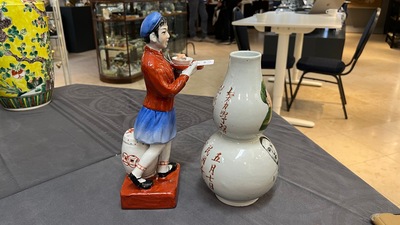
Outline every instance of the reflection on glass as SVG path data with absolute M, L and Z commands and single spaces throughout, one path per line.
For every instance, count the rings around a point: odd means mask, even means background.
M 283 12 L 290 11 L 289 6 L 289 2 L 290 4 L 289 0 L 282 0 L 281 3 L 276 10 L 277 13 Z

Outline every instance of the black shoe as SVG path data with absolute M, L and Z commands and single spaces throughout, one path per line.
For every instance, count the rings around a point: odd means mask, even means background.
M 166 177 L 167 176 L 171 173 L 176 170 L 177 166 L 177 163 L 173 162 L 169 162 L 171 163 L 167 164 L 172 166 L 170 170 L 164 173 L 158 173 L 158 176 L 162 178 Z
M 142 189 L 148 189 L 152 187 L 153 183 L 153 181 L 151 180 L 147 180 L 146 178 L 144 182 L 139 182 L 139 179 L 131 173 L 130 172 L 128 176 L 133 183 L 134 184 L 138 187 Z

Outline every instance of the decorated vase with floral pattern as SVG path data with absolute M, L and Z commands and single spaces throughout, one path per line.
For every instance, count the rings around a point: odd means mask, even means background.
M 0 99 L 0 103 L 5 109 L 12 110 L 22 110 L 33 109 L 48 104 L 52 98 L 54 83 L 54 71 L 51 53 L 48 19 L 46 15 L 45 6 L 43 2 L 38 0 L 0 0 Z

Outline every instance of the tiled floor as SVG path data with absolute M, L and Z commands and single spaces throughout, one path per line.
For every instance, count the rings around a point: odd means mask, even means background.
M 354 71 L 348 76 L 344 78 L 344 82 L 348 104 L 347 106 L 349 117 L 348 121 L 344 118 L 336 85 L 325 84 L 321 87 L 313 87 L 305 86 L 301 88 L 297 98 L 290 112 L 288 112 L 283 108 L 280 114 L 292 117 L 305 118 L 315 122 L 315 128 L 297 128 L 382 194 L 395 204 L 400 207 L 400 64 L 400 49 L 391 49 L 384 41 L 384 35 L 373 35 L 370 40 Z M 212 43 L 196 43 L 196 56 L 190 47 L 188 54 L 198 60 L 205 59 L 215 59 L 215 65 L 206 67 L 192 76 L 182 93 L 187 94 L 210 96 L 214 96 L 223 80 L 227 69 L 230 52 L 237 50 L 237 45 L 224 45 Z M 143 78 L 132 84 L 108 84 L 99 80 L 95 50 L 69 55 L 70 72 L 72 83 L 80 83 L 138 89 L 145 89 Z M 352 56 L 360 35 L 353 33 L 347 33 L 344 57 L 345 61 Z M 262 47 L 258 40 L 264 36 L 250 29 L 252 50 L 262 51 Z M 64 86 L 62 69 L 56 69 L 56 86 Z M 272 83 L 268 83 L 269 93 L 272 93 Z

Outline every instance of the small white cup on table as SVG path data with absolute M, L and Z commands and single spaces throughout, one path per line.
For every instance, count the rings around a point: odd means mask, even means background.
M 255 15 L 258 23 L 259 22 L 265 22 L 267 17 L 268 16 L 264 13 L 257 13 Z
M 338 10 L 336 9 L 327 9 L 326 12 L 327 15 L 332 16 L 332 17 L 337 16 Z

